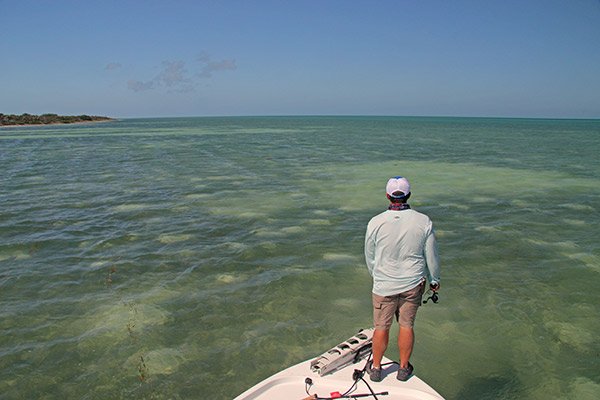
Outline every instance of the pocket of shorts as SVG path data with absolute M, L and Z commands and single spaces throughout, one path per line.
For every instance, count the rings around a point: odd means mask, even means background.
M 373 296 L 373 305 L 375 309 L 380 309 L 384 308 L 387 304 L 390 304 L 390 298 L 386 296 L 374 295 Z

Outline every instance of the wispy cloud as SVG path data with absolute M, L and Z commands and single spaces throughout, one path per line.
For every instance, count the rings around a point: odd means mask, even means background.
M 162 64 L 162 69 L 160 73 L 156 76 L 154 80 L 157 84 L 162 85 L 169 87 L 175 87 L 182 84 L 186 84 L 190 82 L 190 80 L 187 76 L 187 71 L 185 68 L 185 61 L 164 61 Z
M 145 82 L 134 80 L 129 80 L 127 83 L 128 88 L 136 92 L 144 91 L 148 90 L 153 89 L 154 85 L 154 81 L 149 81 Z
M 214 72 L 222 71 L 233 70 L 237 69 L 236 61 L 233 59 L 227 59 L 219 61 L 213 61 L 207 53 L 201 53 L 196 60 L 202 65 L 201 70 L 198 76 L 204 78 L 210 78 Z
M 113 70 L 118 69 L 122 67 L 122 64 L 115 62 L 110 62 L 112 63 L 108 63 L 105 67 L 105 70 Z
M 182 60 L 172 61 L 163 61 L 160 72 L 153 78 L 146 81 L 130 79 L 127 83 L 128 88 L 136 92 L 165 88 L 169 91 L 182 92 L 187 92 L 194 91 L 201 79 L 211 78 L 213 74 L 222 71 L 234 70 L 237 68 L 236 61 L 232 59 L 226 59 L 218 61 L 212 60 L 210 56 L 206 52 L 197 57 L 196 62 L 192 66 L 192 72 L 187 69 L 186 62 Z

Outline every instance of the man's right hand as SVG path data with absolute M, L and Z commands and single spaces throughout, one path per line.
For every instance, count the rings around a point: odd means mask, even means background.
M 436 290 L 437 292 L 440 288 L 440 284 L 438 283 L 434 283 L 436 284 L 430 284 L 430 289 L 435 292 Z

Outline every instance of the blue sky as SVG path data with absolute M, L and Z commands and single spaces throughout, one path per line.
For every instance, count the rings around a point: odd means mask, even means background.
M 57 1 L 0 0 L 0 112 L 7 114 L 33 113 L 90 114 L 129 117 L 240 115 L 388 115 L 600 118 L 600 0 L 430 0 L 382 0 L 160 1 Z

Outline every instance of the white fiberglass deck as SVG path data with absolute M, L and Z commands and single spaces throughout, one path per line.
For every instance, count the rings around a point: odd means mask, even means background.
M 335 397 L 331 394 L 337 392 L 344 394 L 353 384 L 353 373 L 355 369 L 362 370 L 366 361 L 362 360 L 356 364 L 352 364 L 332 374 L 321 376 L 310 370 L 310 359 L 280 372 L 261 382 L 238 396 L 233 400 L 300 400 L 310 398 L 306 391 L 305 379 L 309 377 L 312 381 L 312 385 L 309 389 L 310 395 L 316 395 L 320 398 Z M 364 377 L 375 393 L 388 392 L 388 395 L 376 395 L 379 400 L 444 400 L 436 391 L 416 376 L 412 376 L 408 381 L 403 382 L 396 380 L 397 363 L 384 367 L 384 379 L 380 382 L 371 382 L 367 373 Z M 356 388 L 347 396 L 363 394 L 370 394 L 369 389 L 364 382 L 359 381 Z M 391 361 L 387 359 L 383 359 L 384 364 Z M 373 400 L 372 396 L 362 398 Z

